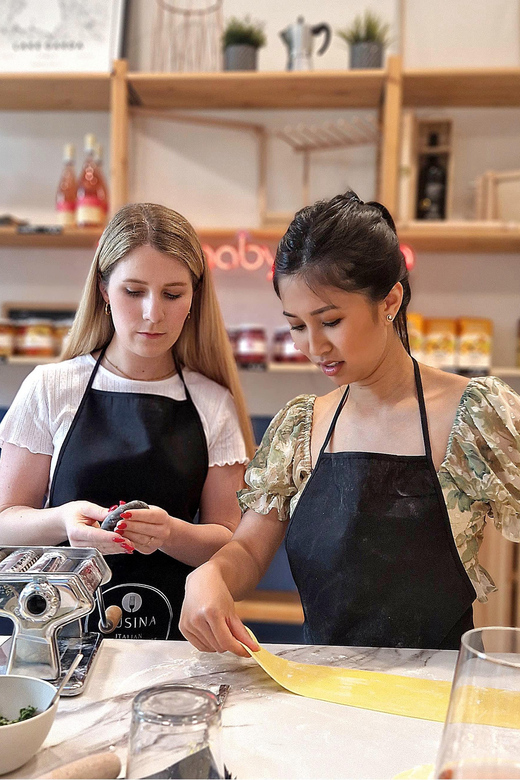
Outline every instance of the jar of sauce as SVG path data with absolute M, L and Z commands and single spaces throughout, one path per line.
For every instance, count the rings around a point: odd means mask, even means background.
M 59 357 L 65 342 L 73 323 L 73 319 L 54 320 L 54 327 L 53 331 L 54 335 L 54 354 Z
M 11 356 L 14 351 L 14 337 L 15 331 L 13 323 L 8 319 L 0 319 L 0 358 L 6 358 Z
M 235 353 L 237 363 L 240 367 L 248 369 L 265 369 L 267 366 L 267 335 L 264 327 L 256 324 L 246 324 L 240 326 L 237 330 Z
M 274 329 L 272 358 L 275 363 L 306 363 L 309 361 L 304 354 L 296 348 L 289 328 L 285 326 Z
M 17 354 L 24 356 L 37 358 L 54 356 L 54 335 L 52 323 L 50 321 L 42 319 L 30 319 L 17 322 L 15 342 L 15 350 Z

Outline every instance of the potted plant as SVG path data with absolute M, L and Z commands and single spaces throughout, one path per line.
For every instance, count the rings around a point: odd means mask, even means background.
M 382 68 L 383 51 L 390 41 L 389 33 L 390 25 L 384 22 L 375 14 L 367 10 L 364 16 L 357 16 L 351 26 L 337 31 L 337 35 L 350 45 L 350 68 L 354 69 L 365 68 Z
M 266 37 L 261 23 L 253 22 L 248 15 L 243 21 L 234 16 L 229 20 L 223 33 L 224 65 L 224 70 L 257 70 L 257 50 L 266 44 Z

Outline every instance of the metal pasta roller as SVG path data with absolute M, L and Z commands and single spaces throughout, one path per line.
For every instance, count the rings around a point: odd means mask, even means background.
M 100 552 L 92 548 L 48 547 L 26 546 L 22 547 L 0 547 L 0 615 L 10 618 L 15 625 L 5 673 L 26 675 L 48 680 L 58 685 L 78 652 L 84 654 L 82 660 L 61 694 L 72 696 L 81 693 L 89 670 L 102 639 L 102 633 L 110 633 L 116 628 L 121 616 L 121 609 L 115 606 L 105 610 L 101 587 L 111 579 L 111 572 Z M 93 611 L 97 604 L 100 617 L 99 632 L 83 633 L 81 619 Z

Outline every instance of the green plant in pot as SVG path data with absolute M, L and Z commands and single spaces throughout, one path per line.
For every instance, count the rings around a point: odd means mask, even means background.
M 383 51 L 390 42 L 389 31 L 391 26 L 384 22 L 375 14 L 367 10 L 364 15 L 357 16 L 351 26 L 337 31 L 337 35 L 350 46 L 350 68 L 354 69 L 367 68 L 382 68 Z
M 257 70 L 257 55 L 258 49 L 266 44 L 266 38 L 262 23 L 252 21 L 248 15 L 243 20 L 233 17 L 228 21 L 222 37 L 224 53 L 224 70 Z

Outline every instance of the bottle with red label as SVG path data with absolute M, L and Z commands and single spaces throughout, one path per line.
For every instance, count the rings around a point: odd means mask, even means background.
M 106 193 L 101 181 L 95 159 L 95 150 L 96 142 L 94 134 L 86 134 L 85 139 L 85 160 L 81 174 L 78 181 L 76 205 L 76 219 L 78 226 L 85 227 L 103 226 L 106 218 Z
M 59 224 L 65 226 L 74 226 L 76 223 L 76 202 L 77 184 L 75 170 L 75 150 L 73 144 L 66 144 L 64 148 L 63 161 L 64 165 L 56 194 L 56 210 Z

